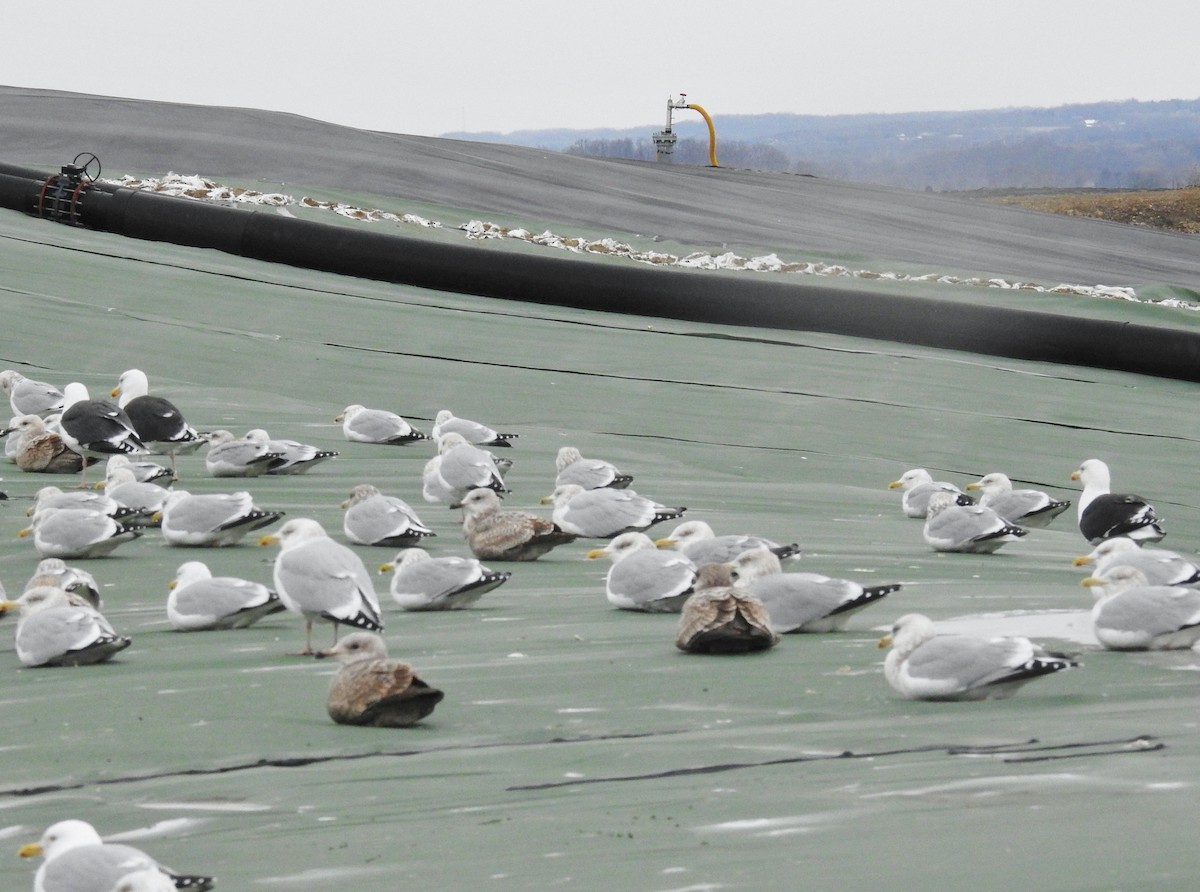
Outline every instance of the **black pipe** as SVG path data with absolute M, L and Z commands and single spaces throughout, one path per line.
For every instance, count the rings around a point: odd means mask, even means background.
M 824 332 L 1023 359 L 1112 369 L 1200 382 L 1200 333 L 1186 330 L 828 286 L 743 273 L 721 273 L 602 263 L 495 251 L 468 244 L 454 245 L 285 217 L 274 213 L 229 207 L 110 185 L 106 189 L 87 188 L 80 202 L 79 222 L 86 227 L 128 236 L 220 251 L 259 260 L 445 291 L 610 312 L 680 319 L 704 323 Z M 0 165 L 0 206 L 32 213 L 44 180 L 3 172 L 12 166 Z

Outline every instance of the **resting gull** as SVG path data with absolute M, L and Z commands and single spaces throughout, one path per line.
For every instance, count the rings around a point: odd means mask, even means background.
M 286 609 L 275 592 L 263 584 L 236 577 L 214 576 L 206 564 L 199 561 L 189 561 L 180 565 L 170 583 L 166 610 L 169 621 L 174 628 L 181 631 L 221 630 L 246 628 L 266 616 Z
M 766 609 L 773 629 L 780 633 L 841 631 L 851 615 L 901 588 L 900 583 L 867 587 L 850 580 L 830 577 L 810 572 L 784 573 L 778 558 L 766 548 L 759 547 L 744 552 L 733 560 L 729 566 L 734 585 L 757 597 Z
M 111 391 L 110 396 L 119 399 L 119 405 L 128 416 L 140 440 L 156 452 L 168 455 L 174 469 L 176 455 L 189 454 L 197 450 L 206 440 L 186 421 L 178 408 L 169 400 L 149 393 L 149 383 L 146 375 L 141 369 L 129 369 L 122 373 L 115 388 Z
M 158 463 L 148 460 L 132 460 L 123 455 L 115 455 L 109 457 L 106 464 L 106 472 L 118 468 L 124 468 L 130 470 L 138 482 L 149 482 L 168 489 L 176 481 L 176 476 L 172 470 Z
M 587 490 L 577 484 L 564 484 L 556 487 L 551 495 L 540 500 L 544 504 L 554 504 L 552 519 L 564 530 L 583 538 L 611 538 L 626 532 L 641 532 L 661 522 L 681 518 L 687 509 L 680 507 L 668 507 L 638 494 L 632 490 L 604 488 Z
M 30 526 L 17 534 L 23 538 L 32 534 L 35 548 L 40 556 L 76 559 L 105 557 L 122 544 L 142 536 L 141 530 L 118 521 L 102 511 L 47 508 L 34 513 Z
M 977 504 L 991 509 L 1009 522 L 1028 529 L 1047 527 L 1051 521 L 1070 507 L 1072 502 L 1053 498 L 1044 492 L 1028 488 L 1014 489 L 1009 476 L 999 472 L 992 472 L 967 485 L 966 490 L 980 490 L 982 494 Z
M 295 518 L 284 524 L 277 533 L 260 537 L 260 546 L 279 544 L 280 551 L 274 563 L 274 586 L 282 601 L 290 610 L 303 616 L 306 622 L 306 645 L 301 654 L 313 654 L 311 638 L 313 621 L 320 620 L 333 624 L 335 644 L 340 624 L 370 631 L 383 631 L 379 602 L 370 575 L 359 556 L 349 548 L 333 540 L 315 519 Z
M 272 451 L 268 441 L 238 437 L 228 430 L 218 429 L 205 435 L 210 444 L 205 459 L 206 470 L 214 477 L 256 477 L 266 473 L 270 466 L 281 458 L 281 453 Z
M 692 520 L 679 525 L 667 536 L 656 541 L 657 547 L 673 549 L 682 553 L 698 566 L 705 563 L 727 563 L 748 549 L 763 546 L 773 551 L 781 559 L 798 556 L 801 550 L 797 544 L 782 545 L 760 536 L 741 534 L 716 535 L 710 525 L 703 521 Z
M 650 537 L 640 532 L 629 532 L 615 537 L 602 548 L 590 550 L 586 555 L 588 559 L 611 558 L 612 564 L 606 576 L 606 599 L 617 609 L 662 613 L 678 613 L 694 589 L 697 567 L 689 558 L 676 552 L 658 549 Z
M 1141 546 L 1133 540 L 1123 537 L 1100 541 L 1088 555 L 1076 557 L 1072 563 L 1076 566 L 1094 565 L 1093 576 L 1104 576 L 1113 566 L 1130 565 L 1142 571 L 1150 585 L 1192 585 L 1200 583 L 1200 565 L 1193 559 L 1169 550 Z
M 1035 678 L 1078 666 L 1077 662 L 1069 658 L 1050 654 L 1026 638 L 1013 636 L 986 638 L 964 635 L 939 635 L 932 621 L 922 614 L 907 614 L 897 619 L 890 633 L 878 640 L 879 648 L 891 647 L 884 663 L 884 674 L 889 684 L 905 698 L 928 700 L 969 700 L 1002 699 L 1012 696 L 1018 688 Z
M 279 455 L 268 467 L 265 473 L 274 476 L 291 475 L 306 473 L 317 465 L 339 455 L 337 451 L 320 449 L 315 446 L 290 439 L 282 439 L 272 438 L 264 429 L 253 429 L 246 432 L 245 439 L 264 443 L 270 452 Z
M 231 493 L 193 494 L 185 490 L 171 490 L 161 513 L 161 528 L 164 541 L 170 546 L 199 547 L 224 547 L 236 544 L 249 533 L 269 525 L 284 515 L 282 511 L 268 511 L 258 508 L 249 492 L 241 491 Z
M 168 875 L 157 869 L 142 869 L 121 877 L 113 888 L 111 892 L 176 892 L 176 886 Z
M 463 528 L 464 536 L 473 554 L 481 560 L 522 561 L 534 561 L 557 546 L 574 541 L 577 536 L 563 530 L 554 522 L 522 511 L 502 510 L 499 496 L 492 489 L 479 488 L 469 491 L 461 501 L 453 503 L 450 508 L 463 508 Z
M 0 601 L 0 611 L 20 610 L 15 639 L 16 652 L 21 663 L 28 667 L 89 665 L 107 660 L 130 644 L 130 639 L 117 634 L 107 620 L 85 600 L 52 586 L 37 586 L 29 589 L 14 601 Z
M 0 373 L 0 389 L 8 395 L 13 414 L 18 415 L 32 414 L 44 417 L 63 411 L 64 395 L 58 388 L 48 383 L 27 378 L 16 370 L 6 370 Z
M 48 430 L 45 421 L 39 415 L 27 414 L 11 418 L 8 428 L 0 432 L 0 436 L 10 436 L 10 443 L 16 445 L 11 456 L 21 471 L 43 473 L 76 473 L 82 470 L 84 461 L 91 463 L 97 459 L 82 456 L 69 448 L 58 433 Z
M 52 557 L 41 560 L 24 588 L 26 590 L 39 586 L 47 586 L 59 588 L 83 599 L 94 608 L 100 609 L 101 603 L 99 587 L 95 578 L 90 572 L 81 568 L 67 565 L 62 559 Z
M 406 445 L 415 441 L 427 439 L 425 435 L 411 426 L 407 420 L 392 411 L 367 408 L 357 403 L 346 407 L 334 420 L 342 423 L 344 436 L 350 441 L 386 445 Z
M 343 531 L 349 541 L 356 544 L 376 546 L 405 547 L 414 545 L 425 539 L 437 535 L 422 522 L 412 507 L 401 498 L 385 494 L 372 484 L 358 484 L 352 489 L 349 498 L 340 504 L 345 511 L 343 518 Z
M 705 654 L 740 654 L 768 649 L 778 643 L 780 637 L 771 627 L 768 614 L 760 601 L 753 595 L 735 588 L 728 567 L 718 564 L 703 564 L 698 569 L 694 592 L 682 606 L 676 647 L 687 652 Z
M 388 657 L 386 644 L 379 635 L 368 632 L 356 632 L 349 635 L 333 648 L 316 654 L 318 658 L 337 658 L 342 664 L 330 683 L 326 709 L 334 721 L 341 724 L 381 727 L 409 727 L 429 715 L 443 698 L 443 692 L 430 686 L 418 677 L 410 665 Z
M 149 454 L 149 449 L 139 438 L 127 414 L 117 406 L 107 401 L 90 399 L 86 387 L 78 382 L 71 382 L 64 390 L 64 409 L 60 422 L 60 434 L 68 447 L 82 455 L 107 459 L 110 455 L 119 454 L 128 456 Z M 81 472 L 81 480 L 86 481 L 86 465 Z
M 157 525 L 157 521 L 150 520 L 161 513 L 170 494 L 170 490 L 153 483 L 138 481 L 130 467 L 111 466 L 107 468 L 104 486 L 105 495 L 117 503 L 135 512 L 139 518 L 145 518 L 145 523 Z
M 493 455 L 487 451 L 469 443 L 459 434 L 451 432 L 442 437 L 438 442 L 439 454 L 426 464 L 423 474 L 423 497 L 426 501 L 447 503 L 458 501 L 474 488 L 488 488 L 500 493 L 508 492 Z
M 205 892 L 213 888 L 214 879 L 210 877 L 180 875 L 160 864 L 144 852 L 129 845 L 104 843 L 93 826 L 81 820 L 72 819 L 59 822 L 46 829 L 38 843 L 27 844 L 20 849 L 21 857 L 43 856 L 44 860 L 35 875 L 34 892 L 110 892 L 133 873 L 143 870 L 157 871 L 167 875 L 175 889 Z
M 1160 541 L 1166 535 L 1152 505 L 1140 496 L 1131 494 L 1115 494 L 1110 491 L 1110 472 L 1107 464 L 1098 459 L 1088 459 L 1071 475 L 1071 479 L 1083 482 L 1084 489 L 1078 500 L 1078 518 L 1079 530 L 1086 540 L 1094 545 L 1103 540 L 1123 536 L 1142 542 Z
M 456 417 L 449 409 L 443 409 L 437 413 L 431 433 L 433 439 L 439 439 L 446 434 L 452 432 L 460 434 L 469 443 L 480 446 L 512 447 L 511 441 L 519 436 L 514 433 L 501 433 L 490 427 L 473 420 Z
M 52 510 L 90 510 L 102 512 L 118 521 L 134 525 L 142 518 L 142 514 L 136 509 L 122 504 L 106 494 L 91 490 L 75 490 L 65 491 L 55 486 L 45 486 L 38 489 L 33 495 L 33 503 L 26 513 L 31 516 L 39 511 Z
M 956 504 L 969 505 L 974 503 L 973 499 L 954 484 L 943 481 L 934 481 L 931 474 L 925 468 L 913 468 L 902 474 L 900 478 L 889 483 L 888 489 L 902 489 L 901 507 L 905 515 L 912 518 L 926 518 L 930 496 L 937 492 L 948 492 L 954 495 Z
M 555 485 L 576 484 L 586 489 L 610 488 L 621 489 L 628 487 L 633 479 L 632 475 L 622 473 L 613 463 L 600 459 L 585 459 L 578 448 L 571 446 L 564 446 L 559 449 L 556 458 L 556 467 L 557 473 Z
M 1097 640 L 1106 648 L 1114 650 L 1158 650 L 1195 648 L 1200 642 L 1200 590 L 1182 586 L 1151 585 L 1142 571 L 1130 565 L 1116 565 L 1101 575 L 1085 578 L 1081 584 L 1091 588 L 1097 599 L 1092 611 L 1094 630 Z
M 389 589 L 391 596 L 402 609 L 410 611 L 424 611 L 461 609 L 476 603 L 484 594 L 504 584 L 511 576 L 511 572 L 490 570 L 477 559 L 457 556 L 430 556 L 424 549 L 412 547 L 400 550 L 393 561 L 380 565 L 379 572 L 392 572 Z
M 929 501 L 926 521 L 922 531 L 924 541 L 936 551 L 982 554 L 994 552 L 1007 543 L 1015 541 L 1028 534 L 1026 530 L 1010 523 L 990 509 L 977 505 L 959 505 L 955 503 L 953 494 L 945 492 L 933 493 Z

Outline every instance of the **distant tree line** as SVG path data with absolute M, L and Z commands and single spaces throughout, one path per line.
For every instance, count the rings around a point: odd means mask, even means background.
M 723 166 L 779 171 L 787 171 L 793 167 L 792 162 L 784 152 L 770 145 L 744 141 L 719 141 L 716 147 L 718 163 Z M 619 158 L 643 161 L 656 161 L 656 148 L 650 139 L 615 138 L 611 139 L 579 139 L 564 150 L 569 154 L 607 158 Z M 686 138 L 678 140 L 671 160 L 675 163 L 695 165 L 709 165 L 709 140 Z

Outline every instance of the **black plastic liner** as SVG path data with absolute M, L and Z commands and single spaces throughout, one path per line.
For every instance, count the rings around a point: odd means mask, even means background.
M 826 286 L 756 275 L 603 264 L 490 250 L 472 244 L 454 245 L 290 218 L 268 211 L 244 210 L 98 183 L 85 189 L 78 203 L 78 222 L 85 227 L 137 238 L 219 250 L 247 258 L 444 291 L 610 312 L 728 325 L 825 332 L 1006 357 L 1118 370 L 1200 382 L 1200 333 L 1187 330 Z M 0 206 L 35 214 L 48 176 L 42 172 L 0 163 Z

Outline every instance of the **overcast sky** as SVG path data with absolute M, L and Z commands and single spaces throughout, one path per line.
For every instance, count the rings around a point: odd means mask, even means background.
M 1196 42 L 1196 0 L 722 0 L 632 0 L 480 2 L 476 0 L 94 0 L 4 0 L 0 12 L 0 84 L 136 98 L 279 110 L 355 127 L 418 135 L 523 129 L 661 126 L 668 96 L 684 92 L 718 119 L 723 114 L 771 113 L 836 114 L 1040 106 L 1107 100 L 1200 98 Z

